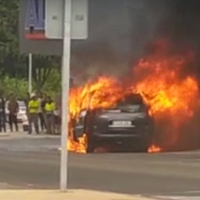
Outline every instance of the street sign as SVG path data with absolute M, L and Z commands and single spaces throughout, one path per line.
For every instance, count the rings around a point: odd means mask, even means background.
M 46 1 L 45 6 L 45 34 L 46 38 L 51 39 L 63 39 L 63 28 L 64 18 L 63 20 L 64 12 L 64 0 L 44 0 Z M 72 18 L 71 25 L 71 39 L 81 40 L 82 39 L 87 39 L 88 35 L 88 0 L 72 0 L 72 13 L 71 20 Z
M 45 4 L 45 0 L 28 0 L 26 10 L 25 29 L 26 32 L 25 37 L 28 39 L 45 39 Z
M 19 3 L 19 41 L 20 53 L 22 54 L 26 54 L 33 53 L 31 54 L 49 55 L 56 55 L 61 56 L 63 51 L 63 42 L 62 40 L 46 39 L 40 39 L 36 37 L 38 35 L 34 31 L 35 39 L 28 39 L 27 36 L 27 32 L 26 28 L 27 22 L 26 23 L 27 15 L 27 11 L 29 0 L 20 0 Z

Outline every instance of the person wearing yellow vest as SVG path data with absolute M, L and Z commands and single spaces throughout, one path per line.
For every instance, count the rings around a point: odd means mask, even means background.
M 40 104 L 40 103 L 37 98 L 35 94 L 31 94 L 31 97 L 28 103 L 28 108 L 29 124 L 29 134 L 33 133 L 32 132 L 32 124 L 34 124 L 35 131 L 38 135 L 39 133 L 38 118 L 38 112 Z
M 55 130 L 54 119 L 55 103 L 52 101 L 51 97 L 48 96 L 46 100 L 46 102 L 44 108 L 46 123 L 47 129 L 47 133 L 50 134 L 54 134 Z

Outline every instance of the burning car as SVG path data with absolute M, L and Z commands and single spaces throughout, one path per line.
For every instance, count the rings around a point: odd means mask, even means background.
M 115 106 L 109 108 L 88 110 L 86 109 L 80 112 L 78 120 L 74 125 L 74 138 L 77 142 L 85 133 L 87 137 L 86 152 L 93 152 L 98 145 L 102 146 L 106 144 L 113 145 L 118 145 L 128 150 L 134 150 L 143 152 L 147 152 L 148 149 L 151 144 L 153 135 L 154 126 L 153 119 L 148 113 L 148 107 L 144 104 L 141 96 L 137 94 L 126 95 L 126 97 L 122 100 L 118 101 Z
M 181 150 L 187 148 L 196 148 L 199 139 L 195 139 L 199 136 L 199 111 L 200 107 L 199 94 L 199 85 L 196 73 L 195 54 L 189 50 L 185 50 L 178 53 L 172 44 L 166 40 L 155 41 L 153 50 L 146 55 L 131 66 L 131 71 L 128 75 L 123 76 L 119 79 L 112 76 L 100 76 L 90 79 L 80 86 L 71 87 L 70 92 L 69 112 L 70 114 L 67 149 L 74 152 L 83 153 L 93 151 L 98 144 L 107 142 L 111 143 L 120 144 L 130 148 L 138 146 L 139 150 L 146 151 L 147 146 L 151 143 L 148 149 L 150 153 L 176 150 Z M 135 94 L 140 94 L 140 101 L 131 99 Z M 151 142 L 153 136 L 153 141 Z

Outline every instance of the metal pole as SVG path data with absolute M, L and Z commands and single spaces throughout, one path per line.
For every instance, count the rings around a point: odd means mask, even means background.
M 69 89 L 70 69 L 70 62 L 71 42 L 71 1 L 73 0 L 65 0 L 64 3 L 64 12 L 63 43 L 63 52 L 62 73 L 62 113 L 61 142 L 61 153 L 60 174 L 60 187 L 61 191 L 66 191 L 67 187 L 67 181 L 68 177 L 67 170 L 68 154 L 67 147 L 68 133 L 69 109 L 68 104 L 69 106 Z
M 32 92 L 32 55 L 33 54 L 29 53 L 28 62 L 28 91 L 30 95 Z

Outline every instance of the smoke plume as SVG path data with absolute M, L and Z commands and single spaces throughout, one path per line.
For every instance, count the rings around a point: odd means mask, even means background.
M 196 56 L 199 55 L 200 45 L 200 27 L 199 23 L 200 19 L 200 1 L 196 0 L 150 0 L 100 0 L 91 0 L 89 4 L 89 38 L 85 41 L 73 41 L 72 48 L 72 75 L 76 77 L 80 80 L 86 80 L 99 74 L 104 74 L 116 76 L 122 75 L 128 72 L 130 66 L 147 52 L 149 43 L 157 39 L 166 38 L 174 43 L 177 48 L 176 51 L 191 50 L 195 52 Z M 198 67 L 196 67 L 196 72 L 198 72 Z M 196 65 L 198 66 L 198 61 Z

